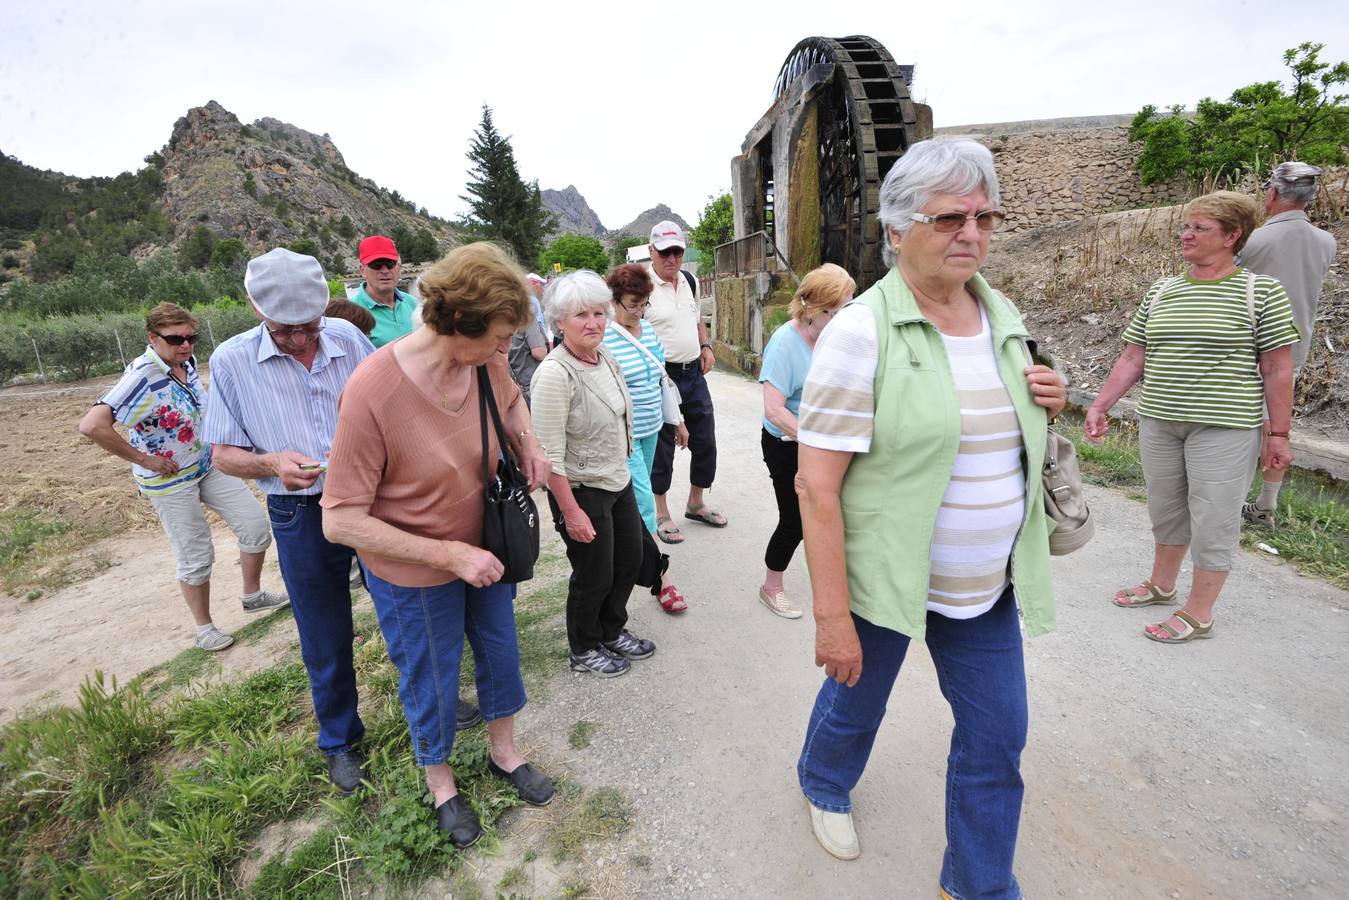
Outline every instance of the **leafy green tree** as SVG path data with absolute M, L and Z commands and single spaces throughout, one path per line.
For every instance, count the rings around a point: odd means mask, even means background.
M 539 256 L 539 265 L 546 270 L 551 270 L 554 263 L 560 263 L 564 270 L 591 269 L 602 275 L 608 271 L 609 257 L 600 241 L 592 236 L 576 234 L 563 234 L 556 238 Z
M 716 246 L 734 240 L 734 223 L 733 202 L 730 193 L 724 193 L 719 196 L 710 195 L 696 226 L 691 229 L 690 236 L 692 244 L 702 255 L 706 265 L 714 260 Z
M 314 240 L 305 237 L 294 241 L 286 245 L 288 249 L 296 253 L 311 256 L 317 258 L 321 252 L 320 249 Z
M 406 251 L 401 250 L 403 245 L 399 245 L 401 257 L 404 261 L 412 264 L 430 261 L 437 259 L 440 253 L 439 245 L 434 236 L 425 228 L 419 228 L 408 242 Z
M 480 123 L 471 142 L 468 157 L 472 163 L 466 194 L 460 198 L 470 205 L 463 224 L 474 237 L 502 241 L 512 248 L 518 261 L 537 259 L 547 233 L 555 227 L 556 217 L 544 208 L 537 182 L 524 182 L 519 173 L 509 139 L 495 128 L 491 109 L 484 104 Z
M 349 239 L 354 238 L 356 234 L 356 230 L 354 224 L 349 215 L 344 214 L 339 221 L 336 228 L 337 233 L 344 238 Z
M 1226 103 L 1207 98 L 1198 101 L 1193 119 L 1186 119 L 1178 105 L 1170 108 L 1168 115 L 1159 116 L 1155 106 L 1147 105 L 1132 120 L 1128 138 L 1143 144 L 1136 166 L 1145 185 L 1184 174 L 1196 180 L 1219 172 L 1233 182 L 1250 170 L 1261 174 L 1277 161 L 1296 159 L 1317 164 L 1336 164 L 1346 162 L 1345 146 L 1349 144 L 1349 94 L 1337 92 L 1349 83 L 1349 62 L 1342 61 L 1333 65 L 1318 59 L 1324 44 L 1307 42 L 1284 52 L 1283 61 L 1291 72 L 1291 84 L 1286 87 L 1277 81 L 1250 84 L 1235 90 Z
M 610 252 L 610 258 L 611 262 L 614 267 L 621 265 L 627 262 L 627 254 L 626 252 L 629 248 L 648 244 L 648 239 L 637 236 L 625 236 L 620 239 L 617 244 Z
M 386 232 L 399 252 L 400 259 L 406 262 L 412 262 L 409 255 L 414 239 L 413 232 L 403 225 L 397 225 Z
M 215 235 L 205 225 L 199 225 L 191 231 L 181 244 L 179 250 L 179 257 L 180 265 L 185 269 L 202 269 L 210 263 L 216 242 Z
M 241 240 L 234 238 L 227 238 L 216 243 L 212 252 L 210 261 L 212 266 L 218 266 L 228 269 L 236 268 L 243 259 L 245 248 Z

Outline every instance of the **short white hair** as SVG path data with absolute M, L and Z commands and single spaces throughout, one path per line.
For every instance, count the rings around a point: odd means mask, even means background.
M 878 217 L 883 229 L 883 256 L 887 265 L 892 266 L 898 261 L 888 235 L 890 228 L 904 235 L 915 223 L 910 215 L 921 212 L 935 194 L 945 193 L 963 196 L 982 190 L 994 208 L 1000 205 L 999 186 L 991 152 L 983 145 L 971 139 L 930 139 L 913 144 L 891 168 L 880 189 Z
M 1317 191 L 1317 178 L 1323 173 L 1320 168 L 1301 162 L 1289 161 L 1278 164 L 1271 175 L 1271 184 L 1278 192 L 1281 199 L 1306 206 L 1314 199 Z
M 544 291 L 543 302 L 545 317 L 549 324 L 555 327 L 559 321 L 583 310 L 603 307 L 608 318 L 612 316 L 611 291 L 603 279 L 593 270 L 582 269 L 561 276 L 550 281 Z

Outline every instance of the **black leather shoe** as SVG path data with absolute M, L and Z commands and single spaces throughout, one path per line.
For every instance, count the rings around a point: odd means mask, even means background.
M 457 702 L 457 709 L 456 730 L 462 730 L 473 727 L 483 721 L 479 708 L 461 697 Z
M 330 779 L 341 791 L 345 795 L 350 795 L 358 788 L 367 774 L 364 766 L 365 760 L 359 752 L 354 750 L 350 750 L 328 756 L 327 760 L 328 774 Z
M 469 804 L 457 794 L 434 809 L 434 813 L 439 828 L 449 834 L 453 846 L 460 849 L 469 847 L 476 843 L 482 834 L 478 819 Z
M 523 763 L 511 772 L 506 772 L 489 757 L 488 767 L 490 772 L 511 782 L 518 794 L 527 804 L 538 807 L 547 806 L 555 797 L 555 787 L 551 779 L 527 763 Z

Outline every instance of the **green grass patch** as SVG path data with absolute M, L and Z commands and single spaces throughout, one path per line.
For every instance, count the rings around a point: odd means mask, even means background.
M 64 534 L 73 528 L 72 524 L 59 519 L 38 516 L 24 510 L 12 509 L 0 514 L 0 573 L 6 573 L 25 562 L 37 547 L 45 541 Z
M 604 787 L 595 790 L 584 796 L 559 826 L 551 832 L 548 839 L 549 847 L 558 862 L 577 860 L 585 844 L 595 840 L 608 840 L 619 836 L 626 832 L 631 824 L 631 807 L 626 797 L 617 788 Z
M 575 749 L 583 749 L 589 747 L 594 736 L 601 727 L 601 723 L 595 721 L 582 719 L 574 723 L 568 734 L 568 744 Z
M 422 772 L 413 759 L 397 691 L 398 679 L 371 609 L 356 610 L 354 655 L 371 777 L 366 791 L 341 799 L 326 780 L 323 756 L 313 748 L 313 718 L 304 668 L 293 653 L 275 665 L 233 682 L 200 681 L 213 662 L 210 654 L 191 649 L 120 687 L 91 678 L 76 705 L 21 718 L 0 733 L 0 896 L 271 897 L 327 898 L 368 892 L 378 883 L 394 894 L 413 891 L 427 876 L 454 876 L 455 892 L 487 894 L 471 875 L 457 876 L 463 856 L 435 826 Z M 540 561 L 539 575 L 515 601 L 525 677 L 538 690 L 560 670 L 566 654 L 565 626 L 566 560 L 554 553 Z M 451 759 L 461 793 L 477 812 L 484 829 L 482 853 L 500 849 L 497 828 L 503 814 L 522 803 L 509 783 L 488 773 L 487 729 L 478 727 L 458 735 Z M 560 797 L 576 808 L 557 846 L 568 847 L 625 831 L 631 814 L 621 794 L 606 790 L 584 797 L 581 785 L 559 778 Z M 317 817 L 318 831 L 298 846 L 263 863 L 253 884 L 239 882 L 239 864 L 264 829 L 300 816 Z M 235 638 L 256 641 L 291 614 L 283 609 L 240 630 Z

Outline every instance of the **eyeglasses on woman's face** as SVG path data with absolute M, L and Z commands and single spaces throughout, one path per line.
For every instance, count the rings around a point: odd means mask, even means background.
M 638 298 L 634 295 L 629 294 L 620 299 L 620 305 L 626 310 L 634 314 L 640 315 L 649 307 L 650 303 L 649 298 Z
M 935 232 L 946 234 L 961 231 L 969 220 L 973 219 L 978 230 L 982 232 L 991 232 L 1000 228 L 1005 220 L 1005 214 L 998 210 L 989 210 L 971 216 L 961 213 L 945 213 L 933 216 L 920 213 L 911 213 L 910 218 L 914 221 L 931 225 Z
M 185 335 L 173 334 L 166 334 L 155 331 L 151 331 L 152 335 L 153 334 L 171 346 L 177 347 L 181 346 L 185 343 L 194 344 L 199 340 L 199 333 L 193 333 Z

